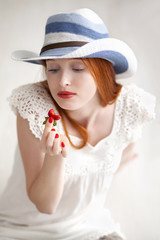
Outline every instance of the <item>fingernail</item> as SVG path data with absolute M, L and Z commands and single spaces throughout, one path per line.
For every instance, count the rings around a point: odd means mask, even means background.
M 56 133 L 55 138 L 59 138 L 59 134 L 57 134 Z
M 52 130 L 51 128 L 51 131 L 55 131 L 54 127 Z
M 50 116 L 49 118 L 49 123 L 52 123 L 53 121 L 53 120 Z
M 64 149 L 65 145 L 64 142 L 61 142 L 61 145 Z

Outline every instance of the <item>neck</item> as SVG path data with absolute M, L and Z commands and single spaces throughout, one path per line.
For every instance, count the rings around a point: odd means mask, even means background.
M 96 102 L 93 104 L 88 104 L 84 106 L 79 109 L 73 110 L 67 110 L 68 115 L 73 119 L 80 123 L 81 125 L 87 129 L 88 129 L 95 124 L 94 123 L 101 112 L 103 111 L 104 107 L 101 106 L 100 103 Z

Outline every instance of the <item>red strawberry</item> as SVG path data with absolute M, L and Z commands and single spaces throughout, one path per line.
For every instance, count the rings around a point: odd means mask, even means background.
M 48 113 L 48 116 L 53 118 L 54 114 L 54 110 L 52 109 L 50 109 Z
M 60 115 L 56 115 L 54 114 L 53 118 L 54 120 L 58 120 L 62 118 L 61 117 Z
M 42 123 L 45 124 L 46 124 L 47 120 L 49 119 L 53 120 L 53 126 L 56 126 L 57 124 L 57 122 L 56 121 L 61 119 L 61 116 L 59 115 L 53 114 L 55 113 L 53 109 L 50 109 L 48 113 L 48 116 L 50 117 L 46 117 L 44 122 Z M 51 124 L 51 121 L 50 122 Z

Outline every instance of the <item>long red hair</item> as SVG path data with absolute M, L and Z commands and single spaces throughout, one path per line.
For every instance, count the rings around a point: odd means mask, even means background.
M 95 81 L 100 97 L 102 107 L 103 106 L 114 103 L 119 95 L 122 87 L 120 84 L 116 83 L 115 78 L 115 72 L 112 64 L 108 61 L 103 59 L 97 58 L 83 58 L 85 59 L 81 59 L 88 69 L 92 75 Z M 54 102 L 57 110 L 62 117 L 62 123 L 67 137 L 70 143 L 74 148 L 79 149 L 83 148 L 86 144 L 88 139 L 88 134 L 86 129 L 76 121 L 71 118 L 64 109 L 60 108 L 60 106 L 53 100 Z M 80 133 L 82 140 L 83 140 L 81 145 L 77 146 L 73 144 L 68 133 L 68 132 L 63 116 L 64 114 L 69 120 L 74 128 Z M 40 82 L 45 85 L 46 85 L 47 81 L 43 81 L 45 82 Z M 50 93 L 48 86 L 47 89 Z

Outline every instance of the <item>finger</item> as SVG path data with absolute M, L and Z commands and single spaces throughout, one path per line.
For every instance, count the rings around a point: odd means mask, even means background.
M 68 154 L 68 150 L 66 146 L 65 142 L 62 141 L 61 144 L 61 150 L 62 148 L 61 153 L 64 158 L 66 158 Z
M 46 149 L 46 145 L 45 147 L 46 144 L 46 140 L 47 142 L 48 135 L 50 132 L 52 128 L 53 124 L 53 119 L 51 118 L 49 118 L 46 123 L 43 134 L 41 140 L 41 147 L 42 151 L 45 151 Z
M 58 133 L 56 133 L 55 136 L 52 148 L 52 154 L 55 155 L 59 154 L 60 152 L 60 137 Z
M 56 133 L 55 131 L 52 131 L 52 128 L 51 130 L 48 134 L 47 141 L 46 139 L 46 144 L 44 145 L 45 151 L 46 152 L 51 155 L 52 155 L 52 150 L 55 137 Z
M 69 146 L 69 141 L 67 137 L 63 135 L 61 135 L 61 153 L 64 158 L 66 158 L 68 156 Z

